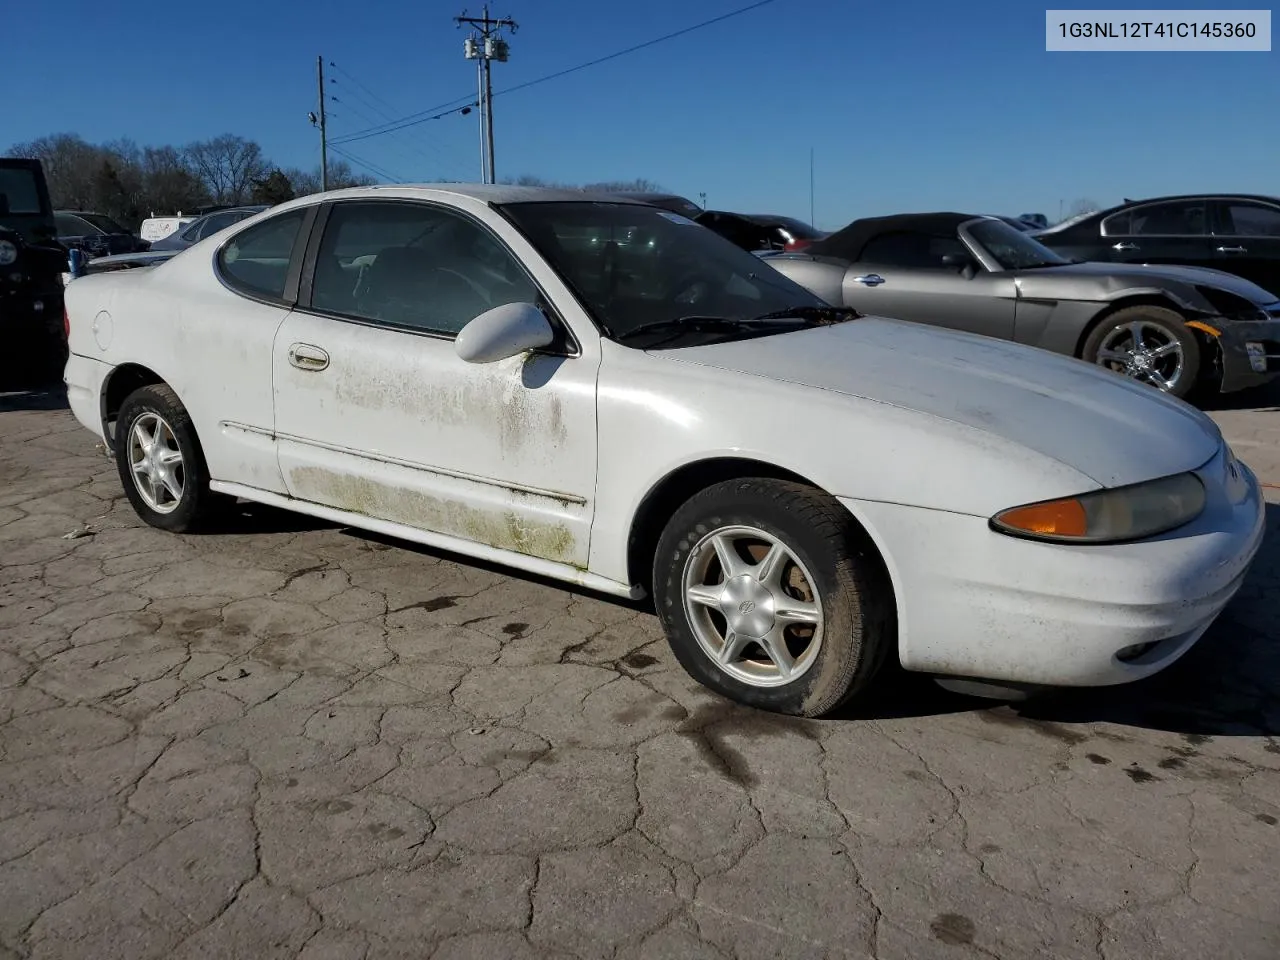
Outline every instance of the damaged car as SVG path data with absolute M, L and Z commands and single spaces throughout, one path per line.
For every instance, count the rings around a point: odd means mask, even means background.
M 998 217 L 956 213 L 931 213 L 861 219 L 798 253 L 769 257 L 768 265 L 833 303 L 852 307 L 862 312 L 975 333 L 1039 347 L 1093 363 L 1182 398 L 1200 387 L 1229 392 L 1263 384 L 1280 375 L 1280 301 L 1274 293 L 1230 273 L 1188 266 L 1081 262 L 1066 258 Z
M 886 663 L 992 692 L 1127 683 L 1166 668 L 1196 643 L 1239 589 L 1264 534 L 1260 486 L 1208 417 L 1180 401 L 1087 364 L 1014 343 L 869 316 L 830 304 L 690 218 L 651 205 L 570 191 L 488 185 L 394 186 L 351 188 L 286 202 L 155 265 L 86 276 L 68 285 L 68 401 L 77 420 L 106 443 L 128 498 L 143 521 L 169 532 L 212 527 L 241 498 L 630 599 L 650 598 L 680 665 L 713 691 L 758 708 L 805 716 L 825 715 L 873 685 Z

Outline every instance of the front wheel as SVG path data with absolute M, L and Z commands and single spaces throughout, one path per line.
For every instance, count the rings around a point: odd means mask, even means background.
M 1082 358 L 1183 399 L 1195 388 L 1200 375 L 1201 355 L 1199 343 L 1180 315 L 1173 310 L 1156 306 L 1139 305 L 1119 310 L 1105 318 L 1090 334 L 1083 347 Z
M 813 717 L 827 714 L 865 687 L 877 672 L 892 639 L 890 625 L 891 596 L 879 560 L 839 503 L 805 485 L 768 479 L 750 478 L 719 483 L 695 495 L 674 514 L 659 541 L 653 576 L 655 605 L 677 659 L 695 679 L 721 694 L 750 706 L 793 715 Z

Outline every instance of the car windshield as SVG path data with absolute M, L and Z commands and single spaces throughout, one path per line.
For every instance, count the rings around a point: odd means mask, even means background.
M 747 323 L 762 316 L 827 306 L 823 301 L 732 242 L 678 214 L 641 204 L 572 202 L 507 203 L 500 208 L 561 275 L 608 337 L 619 340 L 642 327 L 678 324 L 683 320 L 704 321 L 708 319 Z M 786 327 L 760 324 L 754 332 L 764 335 Z M 690 323 L 690 332 L 707 332 L 704 323 Z
M 1025 233 L 997 219 L 986 219 L 970 222 L 966 227 L 971 238 L 979 244 L 1006 270 L 1027 269 L 1063 265 L 1072 262 L 1053 251 Z
M 125 228 L 109 217 L 103 215 L 90 213 L 77 214 L 82 219 L 87 221 L 94 226 L 105 233 L 112 234 L 123 234 L 128 232 Z

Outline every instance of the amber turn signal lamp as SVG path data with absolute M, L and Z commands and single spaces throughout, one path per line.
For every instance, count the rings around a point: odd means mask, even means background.
M 1003 512 L 993 519 L 1004 528 L 1039 536 L 1083 538 L 1088 533 L 1088 520 L 1084 506 L 1077 498 L 1059 500 L 1019 507 Z

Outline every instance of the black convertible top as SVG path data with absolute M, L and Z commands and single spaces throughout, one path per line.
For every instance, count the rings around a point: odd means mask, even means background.
M 942 236 L 954 236 L 958 225 L 982 215 L 951 212 L 903 214 L 855 220 L 840 230 L 807 246 L 803 251 L 805 255 L 827 256 L 854 261 L 858 260 L 864 248 L 869 241 L 882 234 L 903 231 L 930 233 Z

